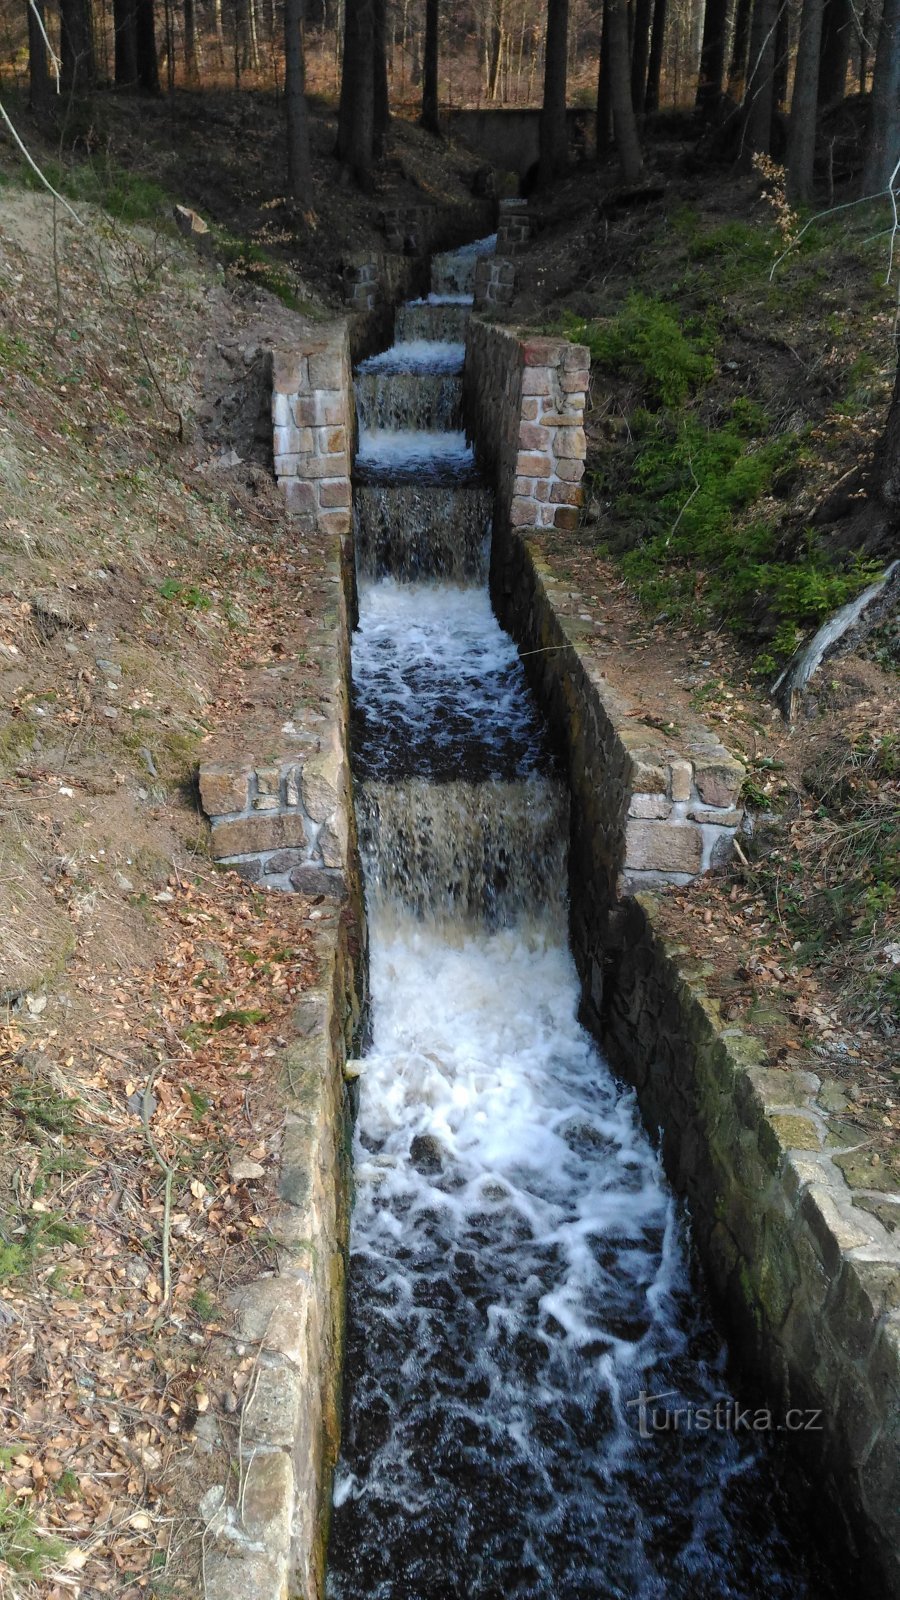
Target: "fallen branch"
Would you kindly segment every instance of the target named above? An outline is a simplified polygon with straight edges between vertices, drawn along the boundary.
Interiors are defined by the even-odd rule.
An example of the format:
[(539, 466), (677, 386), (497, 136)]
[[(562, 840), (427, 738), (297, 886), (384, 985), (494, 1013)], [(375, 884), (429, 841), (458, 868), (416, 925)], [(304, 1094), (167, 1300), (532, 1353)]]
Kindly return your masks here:
[(172, 1195), (176, 1168), (164, 1162), (150, 1130), (150, 1096), (159, 1069), (157, 1067), (151, 1075), (144, 1090), (141, 1103), (142, 1121), (147, 1142), (155, 1161), (165, 1175), (164, 1208), (162, 1231), (162, 1255), (163, 1295), (159, 1313), (154, 1326), (155, 1330), (159, 1327), (171, 1298), (171, 1277), (170, 1254)]

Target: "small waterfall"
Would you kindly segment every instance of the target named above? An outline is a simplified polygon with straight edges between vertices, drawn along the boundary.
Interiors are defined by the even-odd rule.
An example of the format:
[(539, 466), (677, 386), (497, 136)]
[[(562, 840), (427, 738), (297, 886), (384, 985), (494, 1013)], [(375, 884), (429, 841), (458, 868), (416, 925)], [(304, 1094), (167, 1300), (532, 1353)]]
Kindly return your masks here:
[(490, 498), (441, 385), (458, 381), (452, 347), (462, 339), (480, 243), (434, 260), (431, 296), (400, 311), (397, 344), (358, 374), (362, 434), (353, 480), (361, 615), (353, 643), (353, 767), (370, 936), (373, 1043), (359, 1078), (342, 1457), (336, 1474), (327, 1591), (330, 1600), (750, 1600), (813, 1600), (799, 1544), (787, 1527), (769, 1461), (754, 1434), (723, 1431), (640, 1433), (639, 1396), (648, 1392), (670, 1411), (713, 1407), (728, 1396), (724, 1353), (691, 1276), (684, 1230), (630, 1093), (621, 1089), (578, 1021), (578, 982), (565, 936), (568, 801), (514, 645), (493, 617), (484, 579)]
[(484, 486), (424, 486), (415, 481), (407, 483), (358, 483), (354, 495), (354, 509), (357, 567), (361, 577), (376, 578), (392, 575), (404, 580), (428, 578), (476, 582), (486, 582), (493, 497)]
[(433, 921), (470, 921), (491, 927), (508, 926), (527, 916), (544, 915), (563, 930), (569, 813), (568, 794), (559, 780), (538, 778), (520, 782), (448, 782), (437, 784), (419, 778), (404, 782), (369, 782), (358, 785), (357, 816), (370, 912), (400, 907)]

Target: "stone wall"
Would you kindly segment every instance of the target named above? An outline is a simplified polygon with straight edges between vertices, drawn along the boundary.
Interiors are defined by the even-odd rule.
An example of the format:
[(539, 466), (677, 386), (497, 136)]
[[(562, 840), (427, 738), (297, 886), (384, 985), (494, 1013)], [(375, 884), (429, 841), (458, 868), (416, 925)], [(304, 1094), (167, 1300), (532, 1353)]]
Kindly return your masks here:
[(322, 1600), (332, 1469), (337, 1459), (349, 1217), (351, 1118), (345, 1076), (363, 1033), (366, 989), (365, 919), (349, 781), (349, 615), (354, 599), (350, 540), (330, 536), (321, 546), (330, 599), (317, 608), (318, 630), (306, 641), (305, 656), (248, 674), (243, 685), (249, 711), (227, 733), (210, 740), (200, 771), (200, 793), (210, 818), (213, 855), (264, 887), (298, 889), (317, 898), (312, 923), (319, 976), (297, 1003), (278, 1072), (284, 1119), (276, 1214), (266, 1222), (279, 1247), (278, 1270), (241, 1287), (230, 1296), (236, 1362), (252, 1351), (254, 1362), (241, 1419), (235, 1481), (205, 1495), (200, 1509), (207, 1526), (204, 1593), (207, 1600), (285, 1600), (289, 1593)]
[(900, 1196), (881, 1194), (877, 1169), (861, 1158), (838, 1110), (844, 1103), (837, 1083), (769, 1061), (757, 1039), (723, 1021), (703, 982), (709, 970), (663, 938), (648, 883), (685, 882), (726, 855), (738, 821), (743, 768), (705, 727), (679, 708), (677, 740), (649, 724), (604, 675), (603, 653), (580, 596), (554, 565), (558, 536), (540, 531), (548, 501), (523, 492), (523, 427), (539, 420), (522, 408), (557, 375), (580, 372), (583, 353), (550, 357), (547, 340), (533, 343), (546, 358), (529, 381), (528, 340), (473, 320), (466, 365), (467, 415), (483, 461), (498, 475), (491, 580), (497, 616), (513, 635), (566, 763), (571, 791), (570, 904), (572, 946), (582, 983), (583, 1015), (622, 1075), (634, 1084), (647, 1126), (659, 1140), (673, 1187), (687, 1200), (694, 1239), (733, 1346), (751, 1379), (780, 1419), (793, 1409), (817, 1412), (812, 1429), (795, 1440), (807, 1456), (835, 1544), (856, 1551), (855, 1577), (864, 1593), (900, 1596), (900, 1249), (887, 1212), (897, 1215)]
[(477, 444), (479, 456), (495, 480), (501, 516), (515, 527), (554, 527), (569, 530), (577, 525), (586, 446), (583, 424), (585, 394), (589, 378), (588, 350), (562, 339), (530, 336), (472, 317), (469, 327), (464, 378), (464, 401), (468, 431)]
[(301, 531), (345, 535), (351, 527), (350, 467), (354, 430), (353, 397), (348, 326), (342, 320), (296, 346), (276, 349), (273, 356), (273, 388), (272, 405), (275, 475)]
[(635, 1086), (646, 1123), (661, 1136), (663, 1158), (672, 1183), (688, 1202), (692, 1234), (742, 1368), (779, 1419), (793, 1409), (817, 1412), (812, 1429), (795, 1436), (814, 1478), (820, 1541), (839, 1559), (847, 1547), (856, 1552), (855, 1589), (867, 1595), (900, 1595), (900, 1248), (876, 1212), (900, 1214), (900, 1195), (886, 1196), (878, 1186), (878, 1170), (859, 1158), (856, 1134), (840, 1121), (841, 1083), (814, 1074), (784, 1069), (750, 1034), (724, 1024), (703, 983), (710, 970), (688, 950), (668, 944), (654, 925), (657, 911), (652, 896), (640, 896), (621, 905), (611, 922), (602, 1038), (613, 1065)]

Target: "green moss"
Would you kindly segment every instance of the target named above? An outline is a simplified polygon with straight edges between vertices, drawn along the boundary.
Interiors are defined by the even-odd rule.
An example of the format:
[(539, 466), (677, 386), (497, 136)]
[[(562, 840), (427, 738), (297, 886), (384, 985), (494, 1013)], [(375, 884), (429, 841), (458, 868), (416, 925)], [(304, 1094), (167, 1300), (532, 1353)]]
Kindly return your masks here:
[(26, 1507), (10, 1498), (4, 1490), (0, 1490), (0, 1562), (14, 1575), (24, 1578), (39, 1578), (47, 1567), (61, 1558), (65, 1548), (62, 1542), (38, 1531), (33, 1517)]

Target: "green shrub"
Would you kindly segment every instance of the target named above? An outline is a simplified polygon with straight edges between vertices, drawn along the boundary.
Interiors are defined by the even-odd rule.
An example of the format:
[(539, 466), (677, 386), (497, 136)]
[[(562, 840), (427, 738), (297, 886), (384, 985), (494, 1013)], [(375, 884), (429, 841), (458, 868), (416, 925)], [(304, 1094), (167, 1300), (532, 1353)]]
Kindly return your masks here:
[(682, 323), (673, 308), (657, 298), (634, 292), (629, 296), (623, 309), (611, 319), (589, 322), (568, 315), (565, 319), (565, 332), (572, 338), (588, 346), (592, 361), (616, 373), (627, 375), (640, 381), (650, 405), (675, 407), (682, 404), (691, 393), (709, 381), (713, 373), (712, 349), (715, 339), (708, 325), (691, 318)]

